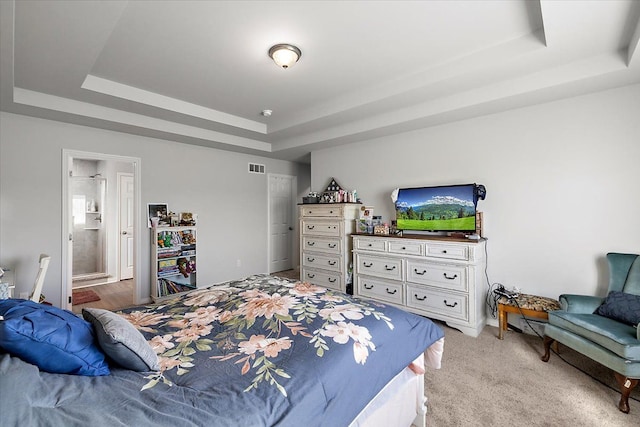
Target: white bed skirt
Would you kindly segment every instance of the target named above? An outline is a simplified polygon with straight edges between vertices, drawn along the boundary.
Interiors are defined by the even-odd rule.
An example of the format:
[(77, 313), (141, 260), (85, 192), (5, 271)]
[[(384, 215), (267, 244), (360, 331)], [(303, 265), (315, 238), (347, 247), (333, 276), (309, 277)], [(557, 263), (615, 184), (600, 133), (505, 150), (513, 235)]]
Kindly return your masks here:
[[(360, 413), (356, 419), (351, 423), (349, 427), (408, 427), (412, 425), (419, 427), (425, 427), (427, 410), (424, 383), (424, 374), (417, 374), (407, 367), (389, 382)], [(440, 369), (444, 343), (444, 337), (428, 348), (425, 354), (421, 354), (413, 363), (420, 367), (428, 367), (434, 369)]]

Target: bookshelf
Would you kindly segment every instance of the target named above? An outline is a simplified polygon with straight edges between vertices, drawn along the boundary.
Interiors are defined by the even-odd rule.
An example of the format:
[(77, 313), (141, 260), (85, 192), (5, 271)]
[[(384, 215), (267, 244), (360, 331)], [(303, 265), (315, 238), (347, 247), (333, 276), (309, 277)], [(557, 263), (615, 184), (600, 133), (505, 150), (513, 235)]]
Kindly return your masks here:
[(196, 273), (196, 249), (197, 231), (195, 226), (152, 227), (152, 237), (151, 241), (152, 247), (152, 279), (156, 282), (151, 294), (153, 301), (160, 301), (197, 288)]

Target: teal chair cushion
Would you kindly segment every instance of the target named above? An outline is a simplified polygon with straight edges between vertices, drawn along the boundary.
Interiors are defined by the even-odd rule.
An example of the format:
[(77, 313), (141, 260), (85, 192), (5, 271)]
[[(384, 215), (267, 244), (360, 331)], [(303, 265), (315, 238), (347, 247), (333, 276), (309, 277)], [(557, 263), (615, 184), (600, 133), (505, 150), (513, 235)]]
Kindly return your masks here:
[(609, 267), (610, 278), (609, 283), (609, 291), (619, 291), (633, 294), (640, 295), (640, 257), (636, 254), (608, 253), (607, 256)]
[(623, 358), (632, 361), (640, 361), (640, 342), (636, 328), (609, 318), (595, 314), (579, 313), (573, 313), (562, 310), (549, 312), (549, 324), (559, 327), (596, 343)]

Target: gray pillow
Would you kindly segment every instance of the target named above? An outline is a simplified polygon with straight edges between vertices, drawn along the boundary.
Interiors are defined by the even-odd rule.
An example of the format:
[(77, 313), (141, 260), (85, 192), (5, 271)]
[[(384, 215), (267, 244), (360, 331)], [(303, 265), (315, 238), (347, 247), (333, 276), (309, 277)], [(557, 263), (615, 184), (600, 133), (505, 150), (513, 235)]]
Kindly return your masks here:
[(93, 325), (99, 345), (106, 355), (119, 365), (127, 369), (144, 372), (159, 370), (159, 363), (157, 355), (147, 342), (143, 335), (128, 321), (116, 313), (106, 310), (94, 308), (83, 308), (82, 313), (84, 319)]

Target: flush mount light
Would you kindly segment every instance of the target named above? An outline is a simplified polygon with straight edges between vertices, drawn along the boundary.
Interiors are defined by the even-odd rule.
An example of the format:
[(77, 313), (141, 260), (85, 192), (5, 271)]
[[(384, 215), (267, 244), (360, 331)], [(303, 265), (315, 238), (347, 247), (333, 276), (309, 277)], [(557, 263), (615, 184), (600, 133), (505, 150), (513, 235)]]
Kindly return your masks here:
[(287, 69), (294, 65), (300, 58), (302, 54), (301, 50), (295, 46), (288, 44), (278, 44), (270, 47), (268, 54), (278, 66), (284, 69)]

